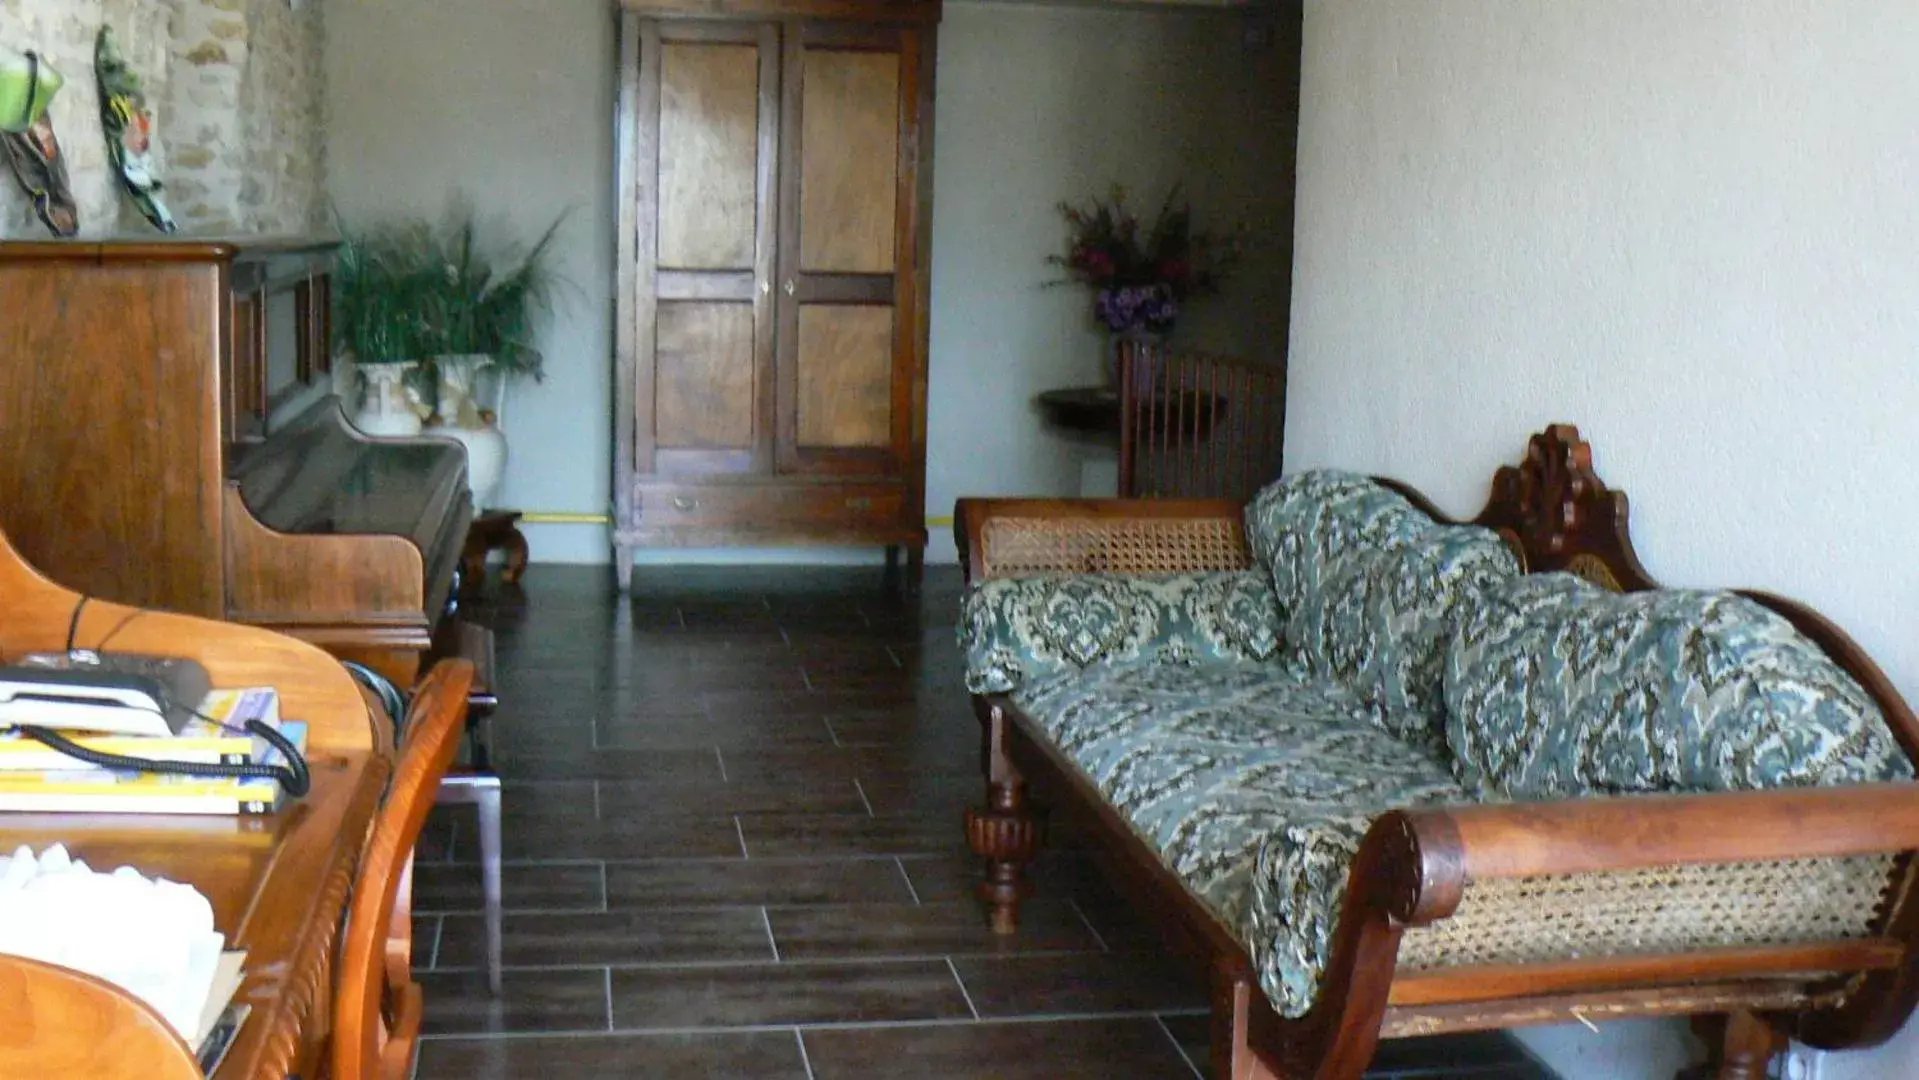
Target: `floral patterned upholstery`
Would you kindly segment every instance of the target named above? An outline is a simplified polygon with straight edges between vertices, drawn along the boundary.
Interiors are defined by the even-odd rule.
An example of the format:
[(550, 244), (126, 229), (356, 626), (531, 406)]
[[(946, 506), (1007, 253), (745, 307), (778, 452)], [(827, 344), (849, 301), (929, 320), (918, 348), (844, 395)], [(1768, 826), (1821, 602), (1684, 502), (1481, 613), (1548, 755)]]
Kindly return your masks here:
[(1546, 798), (1601, 793), (1730, 790), (1872, 782), (1912, 777), (1912, 769), (1875, 704), (1849, 675), (1781, 617), (1746, 598), (1723, 592), (1662, 590), (1616, 595), (1568, 574), (1540, 574), (1509, 583), (1461, 621), (1446, 662), (1447, 737), (1462, 784), (1493, 797)]
[(1339, 883), (1335, 892), (1301, 889), (1270, 910), (1254, 910), (1253, 872), (1267, 843), (1301, 824), (1331, 819), (1364, 823), (1392, 808), (1462, 800), (1463, 794), (1442, 760), (1381, 733), (1372, 707), (1336, 684), (1302, 677), (1279, 664), (1199, 669), (1144, 662), (1058, 674), (1014, 695), (1014, 701), (1082, 771), (1197, 898), (1271, 970), (1265, 987), (1275, 1002), (1309, 999), (1323, 969), (1327, 943), (1293, 939), (1329, 934), (1344, 887), (1344, 870), (1326, 870)]
[(1517, 557), (1497, 534), (1483, 528), (1431, 524), (1392, 547), (1349, 557), (1342, 573), (1323, 586), (1324, 604), (1302, 603), (1287, 625), (1287, 641), (1306, 673), (1347, 686), (1377, 708), (1381, 723), (1394, 735), (1437, 749), (1443, 745), (1443, 663), (1458, 615), (1479, 605), (1483, 595), (1520, 575)]
[(1034, 679), (1061, 673), (1077, 673), (1097, 665), (1154, 660), (1185, 665), (1207, 662), (1267, 661), (1279, 656), (1282, 624), (1265, 574), (1237, 571), (1137, 577), (1053, 574), (987, 580), (968, 592), (961, 614), (958, 637), (967, 662), (967, 687), (973, 693), (1005, 693)]
[(1393, 546), (1431, 526), (1433, 521), (1399, 494), (1362, 475), (1332, 470), (1313, 470), (1284, 478), (1261, 491), (1246, 509), (1246, 532), (1256, 562), (1267, 569), (1280, 610), (1289, 616), (1305, 605), (1325, 607), (1326, 586), (1338, 577), (1350, 559)]
[[(1392, 807), (1372, 806), (1302, 815), (1281, 827), (1260, 847), (1251, 877), (1252, 894), (1245, 906), (1240, 937), (1252, 957), (1265, 995), (1283, 1017), (1299, 1018), (1311, 1010), (1330, 960), (1332, 944), (1347, 890), (1350, 872), (1362, 841), (1373, 821), (1387, 810), (1416, 805), (1409, 800)], [(1462, 791), (1434, 789), (1422, 803), (1464, 802)]]

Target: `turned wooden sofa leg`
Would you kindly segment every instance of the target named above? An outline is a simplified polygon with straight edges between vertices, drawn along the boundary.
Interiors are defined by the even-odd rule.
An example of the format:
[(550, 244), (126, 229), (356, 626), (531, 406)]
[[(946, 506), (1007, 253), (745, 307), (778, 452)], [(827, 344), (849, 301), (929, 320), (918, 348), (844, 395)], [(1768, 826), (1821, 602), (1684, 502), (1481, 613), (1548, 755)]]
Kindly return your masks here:
[(1024, 868), (1035, 857), (1043, 839), (1043, 824), (1027, 799), (1026, 784), (1004, 752), (1006, 721), (1003, 710), (995, 706), (983, 720), (983, 763), (987, 784), (986, 808), (967, 808), (965, 822), (968, 847), (985, 861), (985, 875), (976, 893), (987, 904), (991, 928), (997, 934), (1013, 934), (1018, 928), (1020, 903), (1033, 892)]
[(1743, 1010), (1726, 1016), (1697, 1017), (1693, 1023), (1694, 1032), (1707, 1043), (1712, 1055), (1704, 1066), (1682, 1072), (1678, 1080), (1765, 1080), (1771, 1061), (1787, 1047), (1787, 1040), (1762, 1018), (1748, 1011)]

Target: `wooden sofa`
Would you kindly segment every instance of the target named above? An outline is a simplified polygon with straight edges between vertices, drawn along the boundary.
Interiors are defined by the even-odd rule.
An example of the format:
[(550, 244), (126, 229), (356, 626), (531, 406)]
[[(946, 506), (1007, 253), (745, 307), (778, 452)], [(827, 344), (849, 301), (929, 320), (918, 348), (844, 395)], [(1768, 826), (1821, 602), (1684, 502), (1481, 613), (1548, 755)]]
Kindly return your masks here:
[[(1232, 1079), (1355, 1080), (1384, 1038), (1642, 1016), (1688, 1016), (1716, 1052), (1704, 1075), (1757, 1080), (1790, 1035), (1821, 1049), (1875, 1045), (1898, 1029), (1919, 999), (1919, 867), (1919, 785), (1907, 783), (1438, 806), (1386, 814), (1366, 833), (1350, 873), (1319, 994), (1309, 1012), (1290, 1020), (1268, 1002), (1247, 948), (1187, 889), (1088, 778), (1005, 693), (974, 696), (982, 728), (987, 804), (967, 813), (966, 838), (987, 868), (979, 891), (997, 931), (1016, 933), (1020, 901), (1031, 891), (1022, 871), (1043, 840), (1046, 804), (1088, 821), (1112, 882), (1178, 953), (1205, 968), (1213, 986), (1213, 1076)], [(1708, 898), (1740, 873), (1793, 875), (1804, 860), (1884, 857), (1884, 891), (1868, 928), (1822, 940), (1648, 953), (1624, 950), (1514, 963), (1402, 968), (1404, 935), (1437, 928), (1476, 900), (1482, 913), (1505, 884), (1547, 883), (1545, 905), (1617, 885), (1622, 875), (1668, 875)], [(1216, 501), (961, 500), (955, 530), (970, 583), (1032, 574), (1147, 574), (1246, 569), (1253, 565), (1239, 505)], [(1590, 449), (1571, 425), (1557, 425), (1532, 438), (1525, 461), (1494, 476), (1491, 499), (1473, 522), (1498, 531), (1527, 573), (1565, 570), (1616, 592), (1656, 588), (1636, 557), (1627, 530), (1627, 500), (1593, 473)], [(1742, 594), (1783, 617), (1856, 680), (1878, 708), (1904, 756), (1919, 761), (1919, 721), (1874, 662), (1843, 632), (1803, 605), (1765, 594)], [(1417, 492), (1384, 480), (1437, 520), (1445, 520)]]

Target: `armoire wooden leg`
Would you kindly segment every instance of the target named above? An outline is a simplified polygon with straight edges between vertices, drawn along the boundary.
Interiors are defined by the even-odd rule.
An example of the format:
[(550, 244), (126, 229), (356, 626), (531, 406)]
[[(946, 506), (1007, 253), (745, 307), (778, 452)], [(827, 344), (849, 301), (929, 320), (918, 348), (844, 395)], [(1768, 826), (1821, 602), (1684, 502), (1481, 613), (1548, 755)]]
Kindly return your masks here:
[(615, 546), (614, 565), (619, 594), (630, 595), (634, 568), (634, 557), (637, 550), (630, 546)]

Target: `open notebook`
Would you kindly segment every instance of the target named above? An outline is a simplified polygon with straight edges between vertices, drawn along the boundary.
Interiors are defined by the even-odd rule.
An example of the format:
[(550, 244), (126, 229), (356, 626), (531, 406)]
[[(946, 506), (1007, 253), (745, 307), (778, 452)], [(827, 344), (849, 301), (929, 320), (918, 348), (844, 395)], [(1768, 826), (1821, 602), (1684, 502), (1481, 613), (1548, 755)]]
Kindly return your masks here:
[(227, 1009), (242, 980), (244, 953), (226, 951), (224, 936), (214, 929), (211, 904), (192, 886), (146, 877), (127, 867), (100, 874), (56, 845), (37, 855), (24, 847), (10, 857), (0, 856), (0, 952), (75, 969), (116, 985), (151, 1005), (206, 1062), (225, 1048), (236, 1022)]

